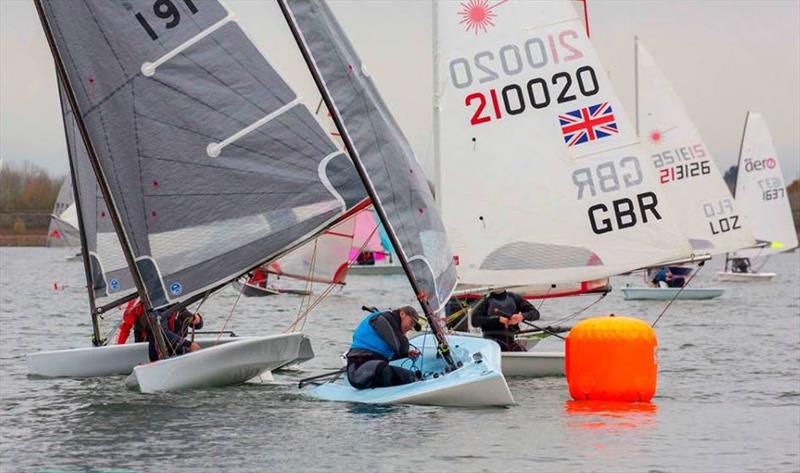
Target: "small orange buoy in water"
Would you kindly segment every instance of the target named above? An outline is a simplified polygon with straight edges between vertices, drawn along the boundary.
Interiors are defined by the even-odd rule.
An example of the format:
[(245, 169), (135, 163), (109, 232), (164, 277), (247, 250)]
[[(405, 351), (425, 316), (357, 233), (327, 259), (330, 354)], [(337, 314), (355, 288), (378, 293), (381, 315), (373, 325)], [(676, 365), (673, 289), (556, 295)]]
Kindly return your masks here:
[(650, 401), (655, 393), (657, 381), (657, 358), (656, 351), (658, 343), (654, 329), (639, 319), (611, 315), (583, 320), (573, 327), (566, 339), (565, 368), (570, 394), (574, 400), (641, 402)]

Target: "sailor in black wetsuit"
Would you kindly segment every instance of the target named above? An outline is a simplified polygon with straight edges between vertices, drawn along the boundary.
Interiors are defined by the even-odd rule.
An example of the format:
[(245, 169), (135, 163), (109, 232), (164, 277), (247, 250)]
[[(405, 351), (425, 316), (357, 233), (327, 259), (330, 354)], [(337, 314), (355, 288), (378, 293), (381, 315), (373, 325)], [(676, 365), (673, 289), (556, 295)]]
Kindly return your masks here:
[(407, 384), (418, 380), (417, 375), (411, 370), (388, 364), (392, 360), (404, 358), (416, 359), (420, 354), (410, 347), (406, 333), (413, 329), (420, 331), (419, 316), (415, 309), (409, 306), (405, 306), (388, 312), (373, 313), (366, 317), (355, 330), (351, 347), (347, 354), (347, 374), (350, 384), (357, 389), (363, 389)]
[(490, 293), (481, 300), (472, 310), (470, 315), (473, 326), (481, 328), (484, 338), (496, 341), (500, 346), (502, 351), (527, 351), (525, 347), (515, 340), (515, 335), (520, 331), (519, 326), (520, 322), (537, 320), (540, 316), (539, 312), (527, 301), (520, 295), (501, 289)]

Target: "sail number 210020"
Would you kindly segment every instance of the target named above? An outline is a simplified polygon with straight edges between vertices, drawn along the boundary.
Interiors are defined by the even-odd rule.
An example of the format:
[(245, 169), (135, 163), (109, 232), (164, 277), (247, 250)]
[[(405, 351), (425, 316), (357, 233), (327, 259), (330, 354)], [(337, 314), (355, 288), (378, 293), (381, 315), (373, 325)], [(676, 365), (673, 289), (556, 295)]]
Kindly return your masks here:
[[(515, 116), (527, 111), (545, 108), (554, 103), (566, 103), (576, 100), (580, 94), (585, 97), (593, 96), (600, 91), (596, 72), (591, 66), (585, 65), (572, 71), (563, 70), (530, 78), (482, 91), (477, 90), (466, 94), (464, 104), (471, 114), (469, 124), (473, 126), (501, 119), (508, 116)], [(472, 58), (458, 57), (449, 62), (449, 72), (451, 83), (457, 89), (464, 89), (516, 76), (550, 66), (565, 64), (584, 58), (584, 54), (577, 45), (578, 33), (573, 29), (530, 38), (520, 45), (507, 43), (496, 50), (483, 50), (474, 54)]]

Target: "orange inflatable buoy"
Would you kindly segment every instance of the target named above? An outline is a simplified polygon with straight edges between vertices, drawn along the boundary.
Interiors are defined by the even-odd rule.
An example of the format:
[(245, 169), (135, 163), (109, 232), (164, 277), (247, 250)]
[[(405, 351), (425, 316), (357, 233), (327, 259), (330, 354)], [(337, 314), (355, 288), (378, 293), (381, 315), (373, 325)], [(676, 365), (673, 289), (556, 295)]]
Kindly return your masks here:
[(565, 369), (570, 395), (576, 400), (639, 402), (649, 402), (655, 394), (657, 381), (657, 356), (656, 351), (658, 343), (654, 329), (639, 319), (611, 315), (583, 320), (573, 327), (566, 340)]

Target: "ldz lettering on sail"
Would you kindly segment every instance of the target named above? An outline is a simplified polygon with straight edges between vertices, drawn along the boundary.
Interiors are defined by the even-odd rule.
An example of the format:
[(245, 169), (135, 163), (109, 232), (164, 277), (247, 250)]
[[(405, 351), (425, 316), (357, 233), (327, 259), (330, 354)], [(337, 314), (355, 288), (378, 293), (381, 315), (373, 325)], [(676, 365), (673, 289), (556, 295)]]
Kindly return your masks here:
[[(644, 180), (639, 159), (634, 156), (627, 156), (622, 158), (617, 162), (613, 160), (603, 162), (575, 170), (572, 175), (572, 180), (577, 189), (577, 200), (602, 196), (622, 190), (636, 187), (642, 184)], [(631, 197), (622, 197), (606, 202), (596, 203), (588, 207), (587, 214), (592, 231), (596, 234), (601, 234), (633, 227), (641, 223), (646, 223), (652, 219), (658, 220), (662, 218), (657, 208), (658, 202), (657, 195), (651, 191), (636, 194)]]
[(733, 202), (728, 198), (713, 202), (708, 202), (703, 204), (703, 209), (709, 225), (711, 232), (715, 235), (729, 232), (733, 230), (737, 230), (741, 228), (738, 215), (734, 214)]

